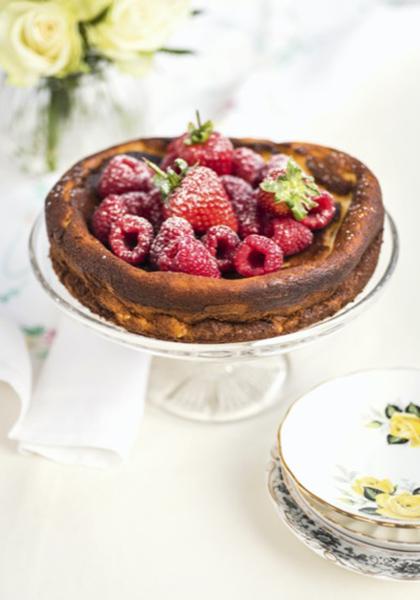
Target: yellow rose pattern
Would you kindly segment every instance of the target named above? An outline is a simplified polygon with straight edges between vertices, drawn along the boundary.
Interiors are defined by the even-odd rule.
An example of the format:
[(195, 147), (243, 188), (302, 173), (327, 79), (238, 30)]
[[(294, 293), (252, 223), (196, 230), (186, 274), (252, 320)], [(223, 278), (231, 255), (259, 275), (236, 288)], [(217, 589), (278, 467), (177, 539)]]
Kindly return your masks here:
[(420, 519), (420, 495), (412, 494), (408, 492), (403, 492), (397, 495), (392, 495), (385, 493), (376, 495), (376, 502), (378, 506), (377, 513), (385, 517), (401, 519)]
[(374, 429), (381, 429), (386, 428), (388, 432), (386, 438), (388, 444), (396, 445), (405, 444), (413, 448), (420, 447), (420, 406), (411, 402), (403, 408), (395, 404), (388, 404), (384, 412), (386, 420), (380, 418), (370, 421), (367, 426)]
[(411, 491), (404, 489), (399, 490), (398, 486), (388, 479), (381, 479), (370, 476), (355, 478), (350, 484), (350, 489), (343, 500), (354, 506), (358, 506), (359, 512), (369, 515), (374, 515), (383, 517), (387, 519), (411, 521), (409, 520), (420, 520), (420, 487), (411, 486)]
[(395, 486), (387, 479), (380, 480), (376, 478), (367, 476), (355, 480), (352, 485), (352, 489), (358, 494), (363, 495), (365, 487), (369, 487), (383, 491), (385, 493), (392, 494), (395, 488)]

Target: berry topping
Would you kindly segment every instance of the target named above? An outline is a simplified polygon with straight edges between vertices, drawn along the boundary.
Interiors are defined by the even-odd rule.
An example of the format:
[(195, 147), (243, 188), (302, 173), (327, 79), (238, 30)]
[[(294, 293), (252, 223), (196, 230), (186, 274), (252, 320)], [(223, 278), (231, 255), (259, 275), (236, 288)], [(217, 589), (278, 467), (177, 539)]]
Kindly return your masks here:
[(220, 278), (220, 272), (215, 258), (209, 252), (202, 243), (194, 238), (187, 237), (176, 241), (172, 243), (176, 249), (172, 261), (171, 270), (188, 274), (214, 278)]
[(112, 223), (122, 216), (127, 213), (127, 207), (122, 197), (117, 195), (110, 195), (102, 201), (98, 207), (95, 210), (93, 214), (91, 223), (93, 232), (96, 238), (97, 238), (104, 243), (107, 243)]
[(314, 230), (326, 227), (333, 219), (336, 211), (336, 207), (332, 195), (326, 191), (324, 191), (313, 200), (316, 202), (316, 206), (310, 210), (309, 214), (301, 221), (301, 223)]
[(263, 236), (257, 235), (250, 235), (239, 245), (234, 257), (234, 263), (236, 271), (242, 276), (247, 277), (261, 275), (275, 271), (281, 268), (283, 261), (283, 253), (280, 247), (272, 240)]
[(211, 168), (220, 175), (230, 173), (232, 169), (233, 149), (232, 143), (230, 139), (213, 130), (213, 125), (211, 121), (201, 122), (199, 115), (197, 111), (197, 125), (190, 123), (188, 126), (188, 131), (178, 138), (173, 141), (168, 147), (168, 153), (163, 160), (165, 166), (173, 159), (169, 155), (175, 156), (184, 160), (190, 165), (200, 165)]
[(153, 237), (153, 227), (146, 219), (133, 215), (126, 215), (112, 223), (109, 238), (109, 243), (114, 254), (126, 262), (135, 265), (142, 263), (145, 259), (149, 251)]
[(118, 194), (130, 191), (146, 191), (150, 189), (153, 175), (148, 166), (142, 161), (128, 155), (117, 155), (112, 158), (103, 170), (99, 181), (98, 188), (99, 194), (103, 197), (113, 194)]
[(257, 184), (262, 179), (261, 175), (265, 164), (263, 159), (260, 155), (249, 148), (245, 147), (239, 147), (234, 150), (232, 168), (232, 173), (238, 177), (242, 178), (253, 186)]
[(233, 230), (226, 226), (222, 225), (218, 225), (210, 228), (202, 239), (202, 242), (212, 256), (216, 258), (217, 264), (221, 272), (227, 272), (233, 270), (233, 257), (236, 249), (240, 241), (238, 236)]
[(178, 156), (176, 154), (172, 152), (168, 152), (163, 158), (160, 164), (160, 168), (165, 171), (168, 167), (174, 167), (175, 160)]
[(245, 237), (251, 234), (259, 233), (259, 225), (257, 217), (257, 200), (251, 185), (238, 177), (230, 175), (225, 175), (220, 177), (224, 187), (229, 197), (238, 220), (238, 232), (241, 237)]
[(156, 188), (154, 188), (148, 192), (128, 192), (119, 196), (124, 202), (127, 209), (127, 213), (136, 215), (144, 218), (151, 222), (156, 232), (158, 230), (163, 220), (163, 206), (160, 191)]
[(164, 271), (170, 270), (172, 264), (172, 260), (176, 252), (176, 245), (173, 244), (174, 241), (186, 238), (194, 238), (194, 232), (191, 225), (185, 219), (178, 217), (172, 217), (163, 222), (158, 234), (152, 244), (150, 251), (150, 260), (153, 266)]
[(314, 200), (320, 193), (313, 177), (305, 174), (293, 159), (289, 159), (285, 170), (281, 169), (273, 169), (263, 181), (258, 192), (258, 201), (264, 209), (278, 216), (282, 216), (290, 212), (294, 218), (300, 221), (305, 218), (310, 210), (318, 205)]
[(313, 238), (313, 234), (311, 230), (301, 222), (289, 217), (282, 218), (275, 218), (270, 222), (271, 229), (270, 238), (279, 245), (283, 252), (284, 256), (289, 256), (301, 252), (311, 245)]
[(279, 169), (285, 171), (289, 160), (289, 156), (284, 154), (274, 154), (265, 165), (263, 169), (262, 168), (261, 178), (264, 179), (269, 175), (271, 171)]
[(183, 159), (176, 159), (176, 164), (180, 172), (176, 173), (171, 167), (165, 172), (154, 165), (152, 167), (157, 174), (154, 179), (155, 184), (161, 191), (162, 196), (165, 200), (164, 213), (166, 217), (177, 216), (186, 219), (193, 227), (196, 233), (204, 233), (213, 225), (226, 225), (237, 232), (237, 220), (231, 203), (220, 180), (214, 171), (206, 167), (200, 166), (189, 167)]

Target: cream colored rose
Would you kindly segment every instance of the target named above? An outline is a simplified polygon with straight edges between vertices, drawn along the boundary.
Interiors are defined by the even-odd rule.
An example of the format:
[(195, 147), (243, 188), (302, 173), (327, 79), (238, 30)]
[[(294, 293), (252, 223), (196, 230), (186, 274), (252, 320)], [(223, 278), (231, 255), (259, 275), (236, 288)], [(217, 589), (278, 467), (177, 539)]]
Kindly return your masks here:
[(56, 0), (58, 3), (66, 5), (73, 13), (78, 21), (89, 21), (95, 18), (109, 6), (112, 2), (112, 0)]
[(397, 437), (408, 439), (411, 446), (416, 447), (420, 446), (420, 418), (413, 414), (396, 412), (392, 416), (390, 422), (390, 434)]
[(120, 68), (135, 74), (144, 70), (145, 62), (150, 61), (150, 54), (163, 46), (166, 40), (182, 18), (188, 14), (190, 0), (114, 0), (105, 18), (97, 24), (89, 28), (88, 33), (90, 43), (106, 56), (117, 63)]
[(355, 480), (352, 485), (352, 489), (358, 494), (363, 495), (365, 487), (369, 487), (389, 493), (392, 493), (394, 489), (394, 485), (387, 479), (380, 480), (376, 478), (367, 476)]
[(22, 86), (36, 84), (40, 77), (50, 76), (61, 77), (81, 68), (82, 45), (74, 17), (68, 8), (53, 2), (15, 1), (10, 2), (0, 10), (0, 65), (7, 73), (9, 83)]
[(407, 492), (403, 492), (397, 495), (393, 496), (385, 493), (377, 495), (375, 499), (378, 506), (377, 513), (390, 518), (407, 519), (420, 519), (420, 495), (414, 495)]

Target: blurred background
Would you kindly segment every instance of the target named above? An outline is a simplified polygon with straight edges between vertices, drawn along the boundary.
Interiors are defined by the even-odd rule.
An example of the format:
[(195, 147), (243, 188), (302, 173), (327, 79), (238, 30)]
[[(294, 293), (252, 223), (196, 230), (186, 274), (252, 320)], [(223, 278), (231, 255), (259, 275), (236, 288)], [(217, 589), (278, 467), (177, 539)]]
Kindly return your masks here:
[[(199, 14), (181, 19), (164, 45), (171, 48), (192, 50), (191, 54), (157, 53), (150, 68), (139, 78), (122, 73), (111, 64), (99, 83), (89, 78), (81, 85), (72, 115), (61, 131), (56, 172), (44, 173), (42, 167), (42, 152), (31, 146), (39, 115), (38, 100), (31, 89), (12, 87), (2, 80), (0, 98), (0, 189), (2, 207), (6, 210), (0, 243), (0, 305), (13, 312), (28, 330), (50, 318), (50, 306), (33, 300), (41, 293), (32, 287), (28, 269), (26, 241), (31, 222), (41, 208), (45, 193), (62, 170), (84, 155), (129, 137), (179, 134), (198, 108), (204, 119), (210, 118), (226, 133), (234, 136), (265, 137), (278, 141), (293, 140), (310, 141), (337, 147), (357, 156), (376, 172), (383, 187), (386, 204), (397, 220), (403, 243), (403, 268), (394, 287), (407, 284), (418, 264), (409, 249), (416, 246), (416, 234), (410, 212), (417, 210), (417, 169), (420, 132), (420, 2), (405, 0), (354, 0), (347, 2), (327, 0), (195, 0), (188, 8)], [(412, 311), (412, 297), (407, 302), (407, 309)], [(0, 3), (0, 13), (8, 5)]]

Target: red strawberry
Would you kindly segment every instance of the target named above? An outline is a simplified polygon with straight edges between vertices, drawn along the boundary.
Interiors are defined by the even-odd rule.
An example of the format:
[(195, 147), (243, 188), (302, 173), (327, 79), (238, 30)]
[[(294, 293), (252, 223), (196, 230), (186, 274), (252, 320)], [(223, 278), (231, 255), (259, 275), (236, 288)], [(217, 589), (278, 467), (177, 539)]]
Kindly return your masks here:
[(146, 219), (132, 215), (126, 215), (112, 223), (109, 238), (111, 248), (114, 254), (126, 262), (135, 265), (142, 263), (148, 254), (153, 237), (153, 227)]
[(317, 206), (315, 199), (319, 194), (319, 190), (312, 177), (304, 173), (293, 159), (289, 159), (287, 163), (286, 169), (276, 168), (270, 171), (266, 178), (261, 182), (257, 195), (257, 199), (259, 204), (265, 211), (277, 216), (284, 216), (292, 214), (294, 218), (300, 221), (305, 218), (310, 210)]
[(234, 263), (236, 271), (242, 276), (247, 277), (261, 275), (280, 269), (283, 263), (283, 253), (280, 247), (272, 240), (266, 237), (258, 235), (250, 235), (239, 245), (234, 257)]
[(336, 207), (332, 196), (329, 192), (325, 191), (315, 198), (316, 206), (309, 211), (309, 213), (301, 222), (309, 228), (314, 230), (324, 228), (331, 222), (335, 215)]
[(172, 217), (163, 222), (158, 234), (152, 244), (150, 251), (150, 260), (152, 265), (163, 271), (169, 270), (172, 264), (172, 260), (176, 252), (176, 247), (173, 243), (174, 241), (186, 238), (194, 238), (194, 232), (191, 225), (185, 219), (178, 217)]
[(119, 194), (130, 191), (145, 191), (149, 190), (151, 186), (153, 173), (145, 163), (131, 156), (122, 154), (113, 157), (106, 166), (101, 174), (98, 186), (98, 191), (101, 196), (105, 197), (111, 194)]
[(206, 167), (198, 166), (189, 167), (182, 159), (176, 159), (176, 166), (181, 172), (177, 173), (170, 167), (165, 173), (153, 164), (153, 168), (157, 174), (154, 179), (156, 186), (160, 189), (165, 201), (164, 211), (165, 217), (177, 216), (186, 219), (192, 226), (196, 233), (205, 233), (212, 225), (227, 225), (236, 232), (238, 227), (236, 217), (231, 203), (220, 180), (214, 171)]
[(202, 242), (212, 256), (216, 258), (217, 264), (221, 272), (227, 272), (233, 270), (233, 257), (240, 240), (238, 236), (233, 230), (226, 226), (222, 225), (218, 225), (210, 228), (202, 239)]
[(238, 220), (238, 231), (241, 238), (254, 233), (259, 233), (259, 227), (257, 215), (257, 200), (251, 185), (238, 177), (231, 175), (226, 175), (219, 177), (229, 197)]
[(257, 184), (261, 179), (261, 174), (265, 164), (262, 157), (251, 149), (246, 147), (239, 147), (234, 150), (232, 168), (232, 174), (245, 180), (253, 186)]
[(213, 131), (213, 125), (211, 121), (207, 121), (202, 124), (197, 111), (197, 125), (190, 123), (188, 127), (188, 131), (179, 137), (172, 141), (167, 150), (168, 154), (164, 157), (163, 162), (165, 166), (176, 157), (181, 158), (186, 161), (189, 165), (201, 165), (212, 169), (220, 175), (230, 173), (232, 169), (233, 150), (233, 145), (229, 139), (218, 132)]
[(215, 278), (220, 278), (220, 272), (216, 260), (208, 251), (201, 242), (193, 238), (185, 238), (174, 241), (175, 250), (170, 271), (182, 272), (187, 274)]
[(301, 222), (289, 217), (282, 218), (276, 218), (272, 220), (270, 224), (271, 228), (270, 238), (279, 245), (283, 252), (284, 256), (289, 256), (301, 252), (311, 245), (313, 238), (312, 231)]

